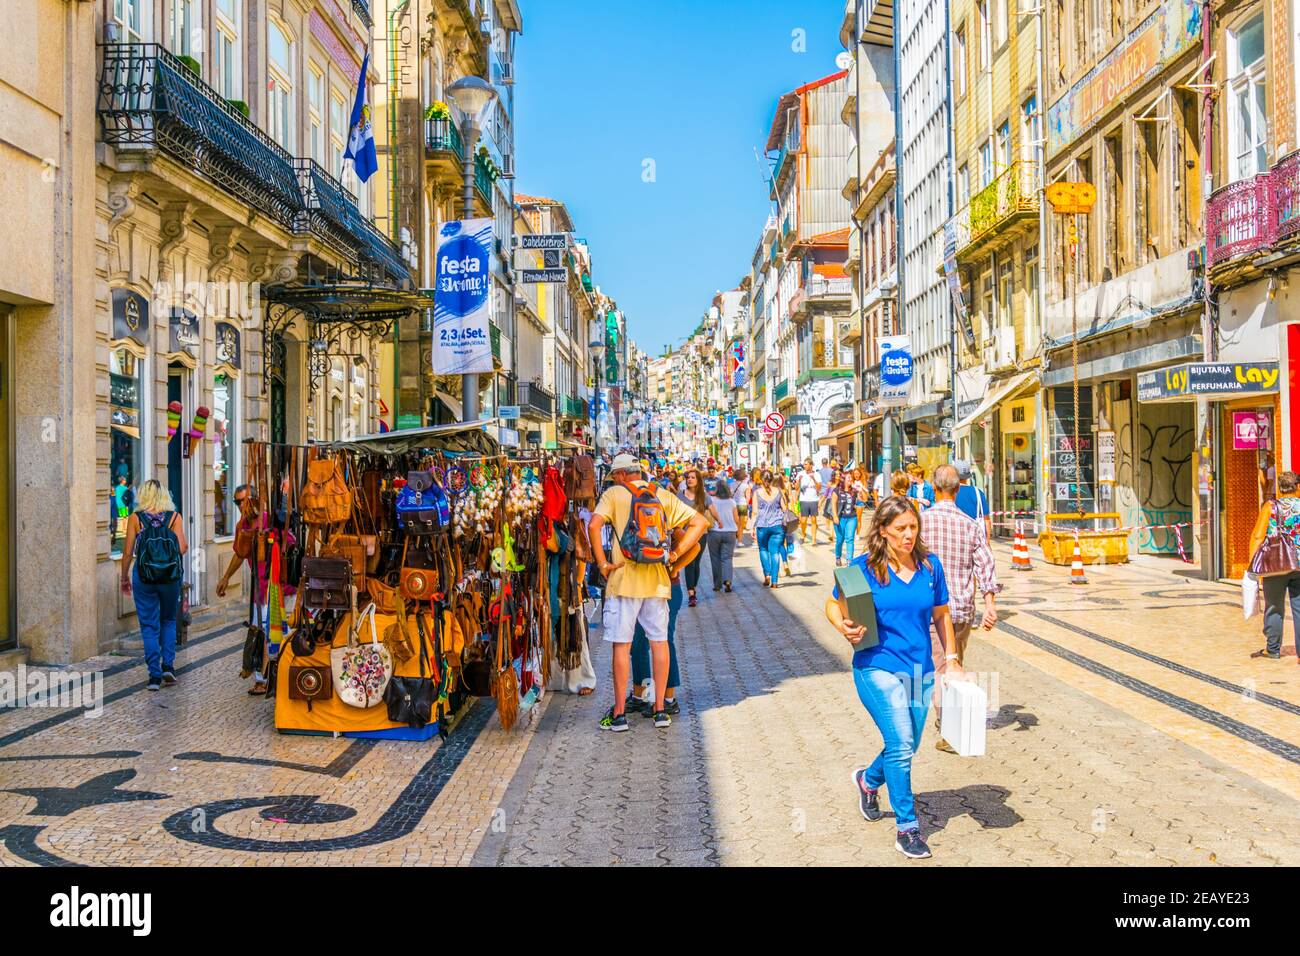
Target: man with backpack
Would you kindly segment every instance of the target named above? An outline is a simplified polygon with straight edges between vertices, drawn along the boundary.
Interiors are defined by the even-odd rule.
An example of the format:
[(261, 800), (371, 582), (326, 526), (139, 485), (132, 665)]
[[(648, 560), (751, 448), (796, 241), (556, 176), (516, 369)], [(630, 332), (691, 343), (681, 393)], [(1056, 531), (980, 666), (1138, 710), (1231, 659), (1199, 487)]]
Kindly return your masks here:
[[(641, 465), (629, 454), (619, 454), (610, 465), (610, 477), (614, 484), (601, 496), (589, 523), (589, 536), (594, 545), (602, 540), (602, 531), (607, 523), (612, 528), (612, 562), (603, 547), (595, 548), (595, 560), (606, 584), (602, 626), (605, 640), (613, 644), (613, 680), (614, 704), (600, 721), (600, 728), (620, 733), (629, 729), (624, 710), (631, 667), (631, 647), (637, 623), (641, 624), (650, 643), (655, 696), (653, 719), (656, 727), (665, 728), (672, 724), (665, 703), (669, 664), (668, 640), (670, 576), (681, 558), (689, 554), (709, 527), (708, 519), (687, 506), (670, 491), (654, 488), (641, 479)], [(671, 532), (684, 527), (682, 537), (674, 544)]]

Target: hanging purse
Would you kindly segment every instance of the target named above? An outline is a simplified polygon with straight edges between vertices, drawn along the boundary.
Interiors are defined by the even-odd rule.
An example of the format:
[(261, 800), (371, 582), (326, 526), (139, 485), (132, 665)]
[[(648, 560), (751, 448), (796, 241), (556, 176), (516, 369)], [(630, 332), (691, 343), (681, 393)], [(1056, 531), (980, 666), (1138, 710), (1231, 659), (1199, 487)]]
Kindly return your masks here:
[(421, 536), (434, 534), (448, 526), (450, 522), (450, 507), (446, 495), (436, 483), (432, 474), (427, 471), (413, 471), (408, 473), (406, 483), (397, 496), (396, 509), (399, 526), (409, 535)]
[(502, 729), (508, 731), (512, 728), (518, 716), (519, 699), (519, 683), (510, 653), (512, 623), (510, 616), (502, 613), (497, 639), (495, 671), (492, 686), (492, 695), (496, 702)]
[(417, 549), (414, 554), (409, 550), (409, 541), (403, 555), (403, 565), (401, 569), (399, 588), (404, 598), (410, 602), (430, 601), (437, 590), (439, 581), (439, 576), (435, 568), (427, 566), (434, 563)]
[(394, 595), (395, 611), (395, 620), (385, 630), (383, 641), (384, 645), (388, 648), (394, 660), (404, 662), (410, 659), (415, 655), (416, 651), (410, 639), (409, 626), (406, 605), (400, 593)]
[[(339, 699), (350, 706), (365, 709), (383, 702), (385, 691), (393, 673), (392, 658), (387, 648), (378, 641), (374, 620), (374, 605), (370, 604), (358, 615), (354, 613), (349, 623), (347, 644), (342, 647), (331, 646), (330, 657), (333, 684)], [(371, 640), (367, 643), (360, 643), (360, 634), (368, 622)]]
[(389, 585), (376, 576), (367, 579), (367, 592), (370, 598), (376, 605), (377, 613), (387, 615), (397, 613), (397, 603), (400, 599), (400, 593), (398, 588)]
[(415, 616), (419, 637), (419, 677), (392, 677), (387, 686), (384, 697), (389, 720), (398, 723), (404, 723), (415, 729), (423, 728), (433, 720), (438, 681), (436, 665), (432, 668), (433, 677), (426, 676), (426, 665), (429, 661), (423, 614), (417, 612)]
[(348, 610), (352, 604), (350, 595), (352, 583), (351, 566), (346, 559), (335, 557), (310, 557), (303, 560), (303, 571), (305, 586), (299, 599), (308, 610)]
[(266, 633), (262, 622), (260, 601), (257, 601), (259, 584), (257, 563), (252, 564), (253, 580), (250, 590), (249, 605), (249, 621), (247, 627), (240, 672), (240, 678), (245, 679), (255, 673), (261, 673), (265, 665), (266, 643)]
[(1253, 555), (1248, 569), (1249, 573), (1262, 577), (1287, 574), (1298, 570), (1296, 549), (1290, 535), (1283, 526), (1276, 499), (1271, 504), (1273, 522), (1277, 529), (1275, 533), (1267, 536)]
[(319, 556), (323, 558), (336, 558), (346, 561), (350, 569), (351, 583), (360, 591), (367, 590), (366, 569), (367, 560), (364, 548), (356, 535), (335, 534), (321, 546)]
[(303, 520), (308, 524), (325, 526), (344, 523), (352, 515), (353, 497), (347, 486), (340, 463), (331, 458), (320, 458), (309, 462), (307, 469), (307, 479), (303, 486), (300, 497)]

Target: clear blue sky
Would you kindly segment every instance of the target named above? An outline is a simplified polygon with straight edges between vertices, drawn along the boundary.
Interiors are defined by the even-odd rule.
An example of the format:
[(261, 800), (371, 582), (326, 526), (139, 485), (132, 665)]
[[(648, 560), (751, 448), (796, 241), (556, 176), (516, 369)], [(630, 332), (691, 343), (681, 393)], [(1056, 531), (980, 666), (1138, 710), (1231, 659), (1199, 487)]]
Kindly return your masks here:
[[(754, 148), (762, 154), (777, 99), (782, 93), (835, 71), (845, 2), (838, 0), (521, 0), (523, 31), (516, 56), (516, 191), (565, 201), (579, 235), (591, 244), (594, 281), (627, 313), (631, 338), (648, 353), (660, 354), (665, 344), (676, 345), (694, 329), (716, 290), (734, 288), (745, 273), (770, 206)], [(642, 181), (643, 160), (655, 160), (655, 182)], [(796, 52), (794, 30), (804, 30), (805, 52)]]

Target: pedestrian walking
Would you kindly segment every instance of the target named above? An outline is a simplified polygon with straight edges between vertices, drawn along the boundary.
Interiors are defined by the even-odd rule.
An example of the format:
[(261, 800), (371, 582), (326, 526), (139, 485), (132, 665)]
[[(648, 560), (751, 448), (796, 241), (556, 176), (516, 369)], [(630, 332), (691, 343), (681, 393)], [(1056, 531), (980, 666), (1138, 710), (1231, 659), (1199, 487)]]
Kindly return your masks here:
[[(696, 468), (686, 473), (678, 495), (680, 500), (699, 514), (707, 517), (710, 505), (710, 497), (700, 473)], [(697, 590), (704, 552), (703, 547), (687, 565), (684, 571), (684, 576), (688, 600), (688, 606), (693, 608), (697, 606)]]
[(925, 470), (918, 464), (914, 463), (909, 465), (907, 471), (911, 479), (911, 486), (908, 494), (917, 505), (919, 509), (926, 509), (934, 504), (934, 495), (933, 486), (926, 479)]
[(855, 492), (858, 498), (857, 514), (858, 522), (858, 529), (865, 534), (865, 528), (862, 521), (864, 509), (870, 500), (870, 487), (867, 474), (864, 468), (858, 466), (851, 469), (851, 475)]
[[(982, 596), (983, 610), (979, 620), (984, 630), (991, 630), (998, 621), (995, 600), (1000, 587), (997, 581), (995, 562), (984, 523), (972, 518), (958, 508), (957, 499), (961, 485), (959, 468), (952, 464), (943, 464), (933, 474), (936, 503), (922, 514), (922, 533), (931, 553), (938, 556), (946, 572), (958, 664), (964, 667), (964, 655), (976, 617), (976, 596)], [(947, 670), (946, 653), (936, 638), (933, 648), (936, 675), (941, 679)], [(937, 695), (933, 707), (936, 732), (940, 727), (942, 695)], [(936, 741), (936, 749), (950, 753), (956, 752), (940, 736)]]
[(725, 589), (726, 594), (732, 592), (733, 557), (737, 539), (737, 503), (725, 482), (719, 482), (716, 493), (712, 496), (709, 513), (714, 525), (709, 532), (707, 541), (710, 558), (714, 592)]
[(602, 625), (605, 640), (613, 644), (613, 704), (601, 720), (600, 728), (617, 732), (628, 730), (625, 711), (631, 664), (631, 646), (637, 622), (643, 625), (651, 650), (655, 698), (653, 719), (656, 727), (669, 727), (672, 719), (664, 706), (670, 660), (667, 638), (671, 592), (670, 574), (679, 570), (675, 565), (679, 555), (671, 543), (671, 531), (686, 528), (677, 546), (681, 555), (691, 551), (708, 528), (708, 520), (665, 491), (654, 491), (642, 479), (638, 463), (629, 455), (619, 455), (610, 463), (614, 485), (601, 496), (589, 523), (590, 541), (599, 543), (606, 523), (612, 527), (612, 561), (602, 546), (595, 553), (598, 570), (607, 580)]
[(908, 471), (899, 470), (893, 472), (890, 481), (890, 486), (891, 494), (896, 495), (901, 495), (910, 497), (910, 493), (914, 483), (912, 477)]
[[(854, 650), (853, 675), (859, 698), (883, 737), (883, 749), (869, 766), (854, 770), (853, 780), (860, 811), (869, 822), (883, 819), (878, 791), (885, 786), (896, 818), (896, 848), (909, 858), (926, 858), (932, 854), (920, 832), (913, 797), (911, 765), (922, 736), (934, 679), (930, 635), (932, 623), (944, 640), (950, 677), (961, 676), (942, 561), (927, 551), (920, 533), (920, 512), (910, 499), (894, 495), (882, 502), (873, 515), (865, 552), (852, 562), (862, 568), (874, 599), (877, 645)], [(842, 617), (837, 587), (825, 604), (826, 617), (855, 648), (866, 634), (866, 625)]]
[(783, 558), (784, 543), (786, 535), (786, 498), (780, 486), (776, 483), (771, 470), (762, 470), (760, 477), (760, 483), (753, 491), (755, 535), (764, 577), (764, 587), (776, 587)]
[(141, 485), (136, 496), (136, 510), (127, 519), (120, 575), (121, 592), (133, 598), (144, 647), (148, 676), (148, 690), (153, 691), (178, 683), (175, 673), (176, 633), (183, 575), (182, 560), (188, 549), (181, 518), (169, 493), (157, 480), (149, 479)]
[[(1252, 656), (1280, 659), (1286, 607), (1290, 603), (1298, 659), (1300, 656), (1300, 570), (1287, 573), (1261, 576), (1260, 583), (1264, 599), (1264, 619), (1263, 623), (1266, 647)], [(1253, 557), (1267, 537), (1282, 534), (1290, 543), (1295, 554), (1300, 538), (1300, 479), (1294, 471), (1284, 471), (1277, 475), (1277, 497), (1262, 504), (1250, 541), (1249, 554)]]
[[(992, 538), (992, 524), (988, 498), (984, 491), (976, 487), (973, 482), (974, 474), (972, 465), (968, 461), (958, 460), (952, 463), (961, 483), (954, 498), (956, 507), (969, 517), (984, 525), (986, 536)], [(937, 482), (937, 468), (934, 481), (936, 498), (938, 493)]]
[(858, 487), (850, 472), (841, 473), (839, 484), (832, 489), (831, 500), (831, 514), (834, 522), (835, 546), (835, 566), (841, 567), (852, 561), (854, 557), (859, 514), (861, 509)]
[(823, 483), (813, 467), (813, 459), (807, 458), (804, 462), (804, 468), (797, 478), (797, 487), (799, 507), (799, 536), (803, 543), (807, 543), (807, 524), (811, 520), (812, 530), (812, 546), (817, 544), (818, 513)]
[(733, 490), (733, 497), (736, 503), (736, 512), (737, 530), (736, 547), (743, 545), (744, 534), (749, 521), (751, 506), (752, 489), (757, 482), (758, 469), (754, 469), (752, 474), (742, 471), (738, 472), (739, 478)]
[(785, 532), (782, 543), (781, 554), (783, 565), (783, 572), (787, 575), (791, 574), (790, 560), (795, 551), (796, 535), (802, 523), (801, 507), (795, 487), (795, 479), (785, 475), (780, 475), (779, 480), (786, 511)]

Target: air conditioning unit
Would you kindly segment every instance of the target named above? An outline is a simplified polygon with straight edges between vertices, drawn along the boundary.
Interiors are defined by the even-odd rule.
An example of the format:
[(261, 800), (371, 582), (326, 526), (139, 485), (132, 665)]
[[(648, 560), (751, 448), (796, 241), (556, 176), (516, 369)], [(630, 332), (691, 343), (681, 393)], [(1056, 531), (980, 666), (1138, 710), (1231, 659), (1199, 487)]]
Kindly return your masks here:
[(515, 177), (515, 160), (513, 155), (508, 155), (503, 158), (502, 165), (501, 178), (512, 181)]
[(510, 62), (501, 63), (501, 69), (500, 84), (504, 86), (514, 86), (515, 80), (513, 73), (513, 64)]

